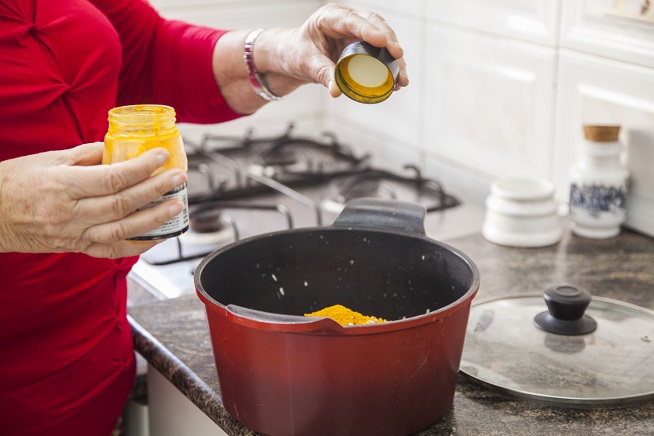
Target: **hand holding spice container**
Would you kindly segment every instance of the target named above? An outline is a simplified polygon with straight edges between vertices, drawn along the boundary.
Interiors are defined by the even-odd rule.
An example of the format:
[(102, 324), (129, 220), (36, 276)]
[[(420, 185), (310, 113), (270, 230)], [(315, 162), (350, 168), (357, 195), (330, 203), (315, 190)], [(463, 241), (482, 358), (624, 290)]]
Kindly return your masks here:
[(350, 44), (343, 51), (335, 68), (335, 81), (337, 85), (345, 95), (355, 101), (368, 104), (381, 102), (390, 97), (396, 85), (400, 69), (397, 60), (391, 56), (387, 49), (375, 47), (363, 41)]
[[(170, 154), (170, 158), (153, 175), (168, 169), (177, 168), (187, 171), (187, 160), (181, 135), (176, 125), (175, 109), (168, 106), (150, 104), (116, 107), (109, 111), (109, 128), (104, 140), (105, 146), (102, 163), (107, 164), (121, 162), (138, 156), (148, 150), (159, 147), (167, 149)], [(144, 208), (152, 207), (168, 199), (178, 198), (186, 205), (181, 213), (164, 224), (144, 234), (130, 239), (137, 240), (153, 240), (169, 238), (183, 234), (189, 227), (187, 188), (185, 183), (155, 201), (148, 204)]]

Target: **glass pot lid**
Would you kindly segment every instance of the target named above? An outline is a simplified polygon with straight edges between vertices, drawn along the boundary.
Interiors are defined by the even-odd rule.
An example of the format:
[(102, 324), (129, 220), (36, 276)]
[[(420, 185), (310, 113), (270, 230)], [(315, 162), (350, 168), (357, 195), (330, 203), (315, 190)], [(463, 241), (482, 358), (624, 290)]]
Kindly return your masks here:
[(471, 306), (460, 370), (468, 378), (486, 387), (515, 398), (564, 407), (585, 408), (627, 406), (654, 398), (654, 312), (637, 306), (606, 298), (594, 297), (585, 289), (568, 285), (550, 287), (541, 295), (510, 296), (480, 301)]

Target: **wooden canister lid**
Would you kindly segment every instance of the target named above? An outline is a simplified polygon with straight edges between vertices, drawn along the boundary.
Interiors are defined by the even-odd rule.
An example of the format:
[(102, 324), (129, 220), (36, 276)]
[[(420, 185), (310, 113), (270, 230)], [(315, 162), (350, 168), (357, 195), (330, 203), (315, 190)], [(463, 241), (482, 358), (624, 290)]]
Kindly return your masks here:
[(618, 137), (621, 126), (617, 125), (583, 125), (584, 135), (586, 140), (597, 142), (614, 142), (618, 140)]

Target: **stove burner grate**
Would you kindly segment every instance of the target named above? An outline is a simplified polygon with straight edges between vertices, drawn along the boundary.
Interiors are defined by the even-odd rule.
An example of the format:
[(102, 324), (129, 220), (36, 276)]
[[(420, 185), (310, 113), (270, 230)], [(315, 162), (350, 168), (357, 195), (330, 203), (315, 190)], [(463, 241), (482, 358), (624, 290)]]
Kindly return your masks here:
[[(294, 125), (290, 124), (287, 130), (281, 136), (260, 138), (254, 138), (251, 130), (242, 138), (211, 135), (205, 135), (199, 145), (185, 139), (190, 171), (200, 174), (205, 180), (206, 189), (202, 193), (189, 196), (190, 205), (209, 200), (246, 198), (263, 193), (269, 189), (256, 181), (254, 176), (264, 176), (290, 187), (296, 187), (320, 184), (334, 177), (355, 172), (365, 167), (369, 159), (368, 155), (356, 156), (350, 148), (338, 142), (335, 135), (326, 132), (322, 134), (328, 142), (321, 142), (313, 139), (291, 136)], [(220, 170), (211, 171), (212, 166), (217, 166)]]
[(438, 211), (457, 206), (461, 202), (444, 191), (441, 184), (435, 180), (422, 177), (421, 171), (415, 165), (408, 165), (403, 168), (414, 171), (413, 176), (404, 176), (385, 170), (370, 168), (344, 178), (335, 179), (332, 183), (332, 197), (323, 202), (329, 210), (339, 212), (346, 202), (356, 198), (367, 197), (378, 197), (414, 201), (424, 205), (428, 212)]

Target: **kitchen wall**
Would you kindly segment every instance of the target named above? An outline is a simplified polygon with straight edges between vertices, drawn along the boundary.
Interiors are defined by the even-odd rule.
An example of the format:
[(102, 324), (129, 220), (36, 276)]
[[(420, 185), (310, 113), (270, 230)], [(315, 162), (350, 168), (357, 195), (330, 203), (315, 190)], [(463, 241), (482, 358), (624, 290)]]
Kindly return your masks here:
[[(623, 125), (622, 140), (626, 144), (625, 159), (633, 175), (628, 207), (628, 225), (654, 236), (654, 9), (640, 16), (646, 0), (368, 0), (343, 0), (344, 4), (381, 13), (396, 31), (405, 50), (411, 84), (382, 104), (365, 106), (343, 98), (332, 100), (319, 85), (307, 85), (278, 103), (271, 104), (252, 117), (218, 126), (185, 126), (186, 135), (198, 135), (206, 130), (241, 133), (254, 125), (259, 132), (282, 131), (291, 120), (299, 131), (330, 130), (358, 150), (374, 153), (374, 164), (400, 169), (404, 163), (420, 163), (428, 176), (441, 180), (449, 191), (481, 204), (493, 179), (509, 177), (543, 177), (556, 183), (559, 200), (567, 200), (567, 170), (576, 159), (576, 145), (582, 138), (583, 123), (615, 123)], [(265, 27), (298, 25), (325, 1), (283, 0), (154, 0), (163, 15), (218, 27)]]

